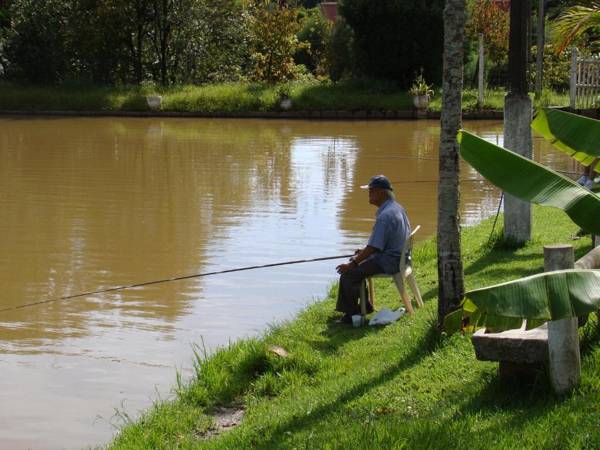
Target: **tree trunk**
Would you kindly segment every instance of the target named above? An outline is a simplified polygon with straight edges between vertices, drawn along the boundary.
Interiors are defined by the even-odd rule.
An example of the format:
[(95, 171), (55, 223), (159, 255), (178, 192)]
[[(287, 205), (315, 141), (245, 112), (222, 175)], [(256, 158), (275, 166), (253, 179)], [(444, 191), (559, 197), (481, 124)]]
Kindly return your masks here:
[(536, 100), (541, 97), (543, 78), (543, 60), (545, 41), (545, 0), (538, 0), (538, 14), (537, 37), (536, 71), (535, 92)]
[[(531, 5), (530, 0), (511, 1), (510, 12), (510, 18), (508, 92), (505, 98), (504, 119), (505, 138), (504, 143), (506, 148), (514, 151), (527, 158), (531, 159), (532, 153), (532, 143), (530, 126), (532, 113), (532, 104), (527, 92), (527, 59), (528, 51), (527, 28), (528, 20), (531, 13)], [(531, 238), (531, 204), (506, 193), (504, 212), (504, 237), (506, 241), (516, 246), (520, 246)]]
[(460, 244), (459, 181), (459, 161), (457, 133), (461, 126), (462, 112), (463, 68), (463, 52), (465, 13), (465, 0), (447, 0), (444, 13), (443, 87), (439, 157), (438, 214), (437, 246), (438, 254), (438, 278), (439, 282), (438, 325), (441, 325), (446, 314), (458, 306), (464, 295), (464, 283)]
[(485, 62), (484, 41), (484, 37), (483, 33), (479, 33), (479, 50), (478, 71), (478, 91), (477, 108), (481, 110), (483, 108), (484, 96), (484, 82)]

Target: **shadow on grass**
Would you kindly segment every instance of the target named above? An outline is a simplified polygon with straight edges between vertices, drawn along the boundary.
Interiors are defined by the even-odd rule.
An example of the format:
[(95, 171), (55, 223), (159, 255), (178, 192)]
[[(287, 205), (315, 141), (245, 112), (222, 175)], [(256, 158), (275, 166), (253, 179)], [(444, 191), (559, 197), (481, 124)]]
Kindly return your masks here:
[(321, 109), (354, 110), (382, 109), (397, 110), (412, 109), (412, 99), (408, 93), (399, 89), (394, 83), (372, 80), (355, 80), (353, 81), (330, 84), (315, 84), (311, 86), (304, 87), (301, 92), (294, 96), (294, 104), (296, 109)]
[(500, 274), (504, 273), (509, 274), (523, 273), (520, 268), (517, 270), (509, 265), (520, 262), (527, 262), (542, 258), (542, 254), (516, 254), (516, 250), (511, 251), (509, 250), (490, 250), (465, 268), (464, 272), (466, 276), (474, 274), (483, 271), (492, 266), (505, 265), (505, 268), (495, 268), (493, 273)]
[(370, 335), (380, 332), (384, 328), (366, 325), (361, 327), (355, 328), (350, 324), (344, 324), (336, 323), (337, 317), (330, 317), (326, 323), (326, 328), (320, 334), (325, 340), (312, 341), (308, 343), (317, 351), (327, 354), (333, 354), (337, 352), (339, 348), (354, 340), (358, 340)]
[(417, 365), (434, 350), (439, 344), (441, 336), (431, 325), (428, 330), (414, 345), (413, 349), (404, 357), (375, 376), (362, 381), (355, 386), (344, 391), (339, 395), (313, 410), (309, 416), (299, 417), (295, 416), (286, 420), (279, 422), (277, 427), (270, 432), (270, 438), (260, 444), (264, 448), (273, 448), (278, 442), (278, 437), (291, 433), (298, 432), (319, 422), (327, 420), (327, 416), (337, 413), (342, 406), (367, 393), (396, 376), (400, 372)]

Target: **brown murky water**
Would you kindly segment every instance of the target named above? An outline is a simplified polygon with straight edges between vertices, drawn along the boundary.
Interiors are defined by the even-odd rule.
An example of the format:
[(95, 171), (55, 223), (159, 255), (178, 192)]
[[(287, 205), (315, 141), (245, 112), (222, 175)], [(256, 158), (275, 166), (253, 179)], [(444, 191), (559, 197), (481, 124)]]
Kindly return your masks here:
[[(258, 264), (342, 254), (363, 243), (370, 230), (374, 211), (359, 188), (373, 174), (384, 173), (394, 180), (398, 199), (406, 208), (413, 225), (422, 224), (420, 239), (435, 233), (438, 122), (335, 122), (173, 119), (5, 118), (0, 120), (0, 309), (49, 298), (136, 282)], [(203, 343), (209, 350), (240, 337), (257, 334), (272, 323), (291, 318), (301, 307), (323, 296), (335, 276), (336, 260), (189, 280), (0, 312), (0, 448), (75, 448), (106, 443), (121, 424), (122, 413), (134, 416), (159, 396), (168, 396), (178, 370), (189, 375), (193, 344)], [(464, 181), (462, 188), (462, 221), (469, 225), (495, 213), (500, 193), (483, 181)], [(536, 141), (536, 159), (557, 169), (574, 170), (571, 161)], [(498, 122), (470, 122), (465, 127), (502, 144), (502, 125)], [(462, 178), (477, 178), (475, 171), (464, 165)]]

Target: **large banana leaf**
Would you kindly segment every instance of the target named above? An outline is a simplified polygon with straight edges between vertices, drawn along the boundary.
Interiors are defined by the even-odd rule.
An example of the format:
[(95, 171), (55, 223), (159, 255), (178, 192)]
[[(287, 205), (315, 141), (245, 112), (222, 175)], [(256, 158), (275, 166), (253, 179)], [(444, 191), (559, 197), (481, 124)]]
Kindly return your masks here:
[(527, 319), (527, 328), (534, 328), (547, 321), (583, 316), (597, 310), (600, 305), (600, 271), (594, 270), (571, 269), (551, 272), (547, 272), (467, 292), (461, 308), (445, 317), (445, 327), (448, 332), (456, 331), (467, 317), (469, 328), (487, 327), (497, 331), (519, 328), (523, 320)]
[(590, 165), (595, 158), (600, 156), (600, 121), (593, 119), (551, 108), (544, 108), (537, 111), (536, 116), (531, 125), (532, 129), (541, 135), (558, 149), (566, 153), (586, 166)]
[(573, 221), (588, 233), (600, 234), (600, 197), (579, 185), (570, 179), (520, 155), (484, 140), (468, 132), (461, 130), (458, 135), (461, 156), (487, 179), (502, 190), (522, 200), (541, 205), (556, 207), (565, 211)]

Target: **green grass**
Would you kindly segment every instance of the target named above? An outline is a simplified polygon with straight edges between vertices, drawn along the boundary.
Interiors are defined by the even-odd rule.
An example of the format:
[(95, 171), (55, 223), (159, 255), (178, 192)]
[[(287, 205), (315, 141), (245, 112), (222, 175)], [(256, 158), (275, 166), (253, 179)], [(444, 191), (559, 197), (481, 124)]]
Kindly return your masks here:
[[(354, 328), (334, 323), (335, 285), (324, 301), (310, 306), (295, 321), (275, 327), (262, 337), (238, 342), (206, 358), (197, 354), (196, 377), (188, 384), (178, 383), (175, 400), (157, 404), (138, 421), (125, 427), (109, 448), (118, 449), (216, 448), (220, 449), (281, 448), (536, 448), (592, 448), (600, 446), (600, 339), (591, 321), (583, 331), (581, 386), (570, 396), (558, 398), (552, 394), (546, 376), (541, 373), (533, 387), (505, 386), (498, 380), (496, 363), (476, 361), (469, 337), (458, 334), (448, 337), (435, 331), (437, 278), (435, 241), (429, 240), (418, 245), (414, 252), (417, 279), (426, 303), (415, 315), (383, 328), (372, 327)], [(504, 248), (498, 232), (487, 246), (492, 220), (463, 231), (463, 253), (467, 288), (475, 288), (543, 271), (543, 244), (572, 242), (578, 258), (591, 248), (590, 238), (571, 240), (577, 229), (564, 214), (556, 210), (536, 208), (534, 212), (534, 239), (519, 250)], [(207, 440), (202, 436), (211, 425), (210, 412), (216, 405), (233, 405), (246, 407), (246, 415), (241, 425), (233, 430)], [(377, 307), (398, 307), (399, 295), (388, 280), (376, 280)], [(290, 352), (289, 358), (281, 358), (266, 351), (269, 344), (280, 345)]]
[[(59, 87), (22, 86), (9, 83), (0, 83), (0, 110), (38, 111), (149, 111), (144, 95), (152, 92), (147, 88), (122, 86), (118, 87), (71, 86)], [(216, 113), (234, 113), (276, 111), (280, 109), (278, 103), (279, 94), (282, 86), (247, 83), (225, 83), (199, 86), (191, 85), (159, 88), (155, 91), (163, 96), (161, 110), (170, 111)], [(411, 96), (386, 82), (368, 81), (350, 81), (343, 83), (328, 83), (294, 82), (283, 86), (288, 90), (293, 101), (293, 110), (368, 110), (372, 109), (401, 110), (412, 109)]]
[[(0, 83), (0, 110), (33, 111), (150, 111), (144, 97), (151, 92), (148, 88), (127, 86), (109, 87), (81, 86), (57, 86), (53, 87), (25, 86), (8, 83)], [(371, 80), (356, 80), (337, 83), (295, 82), (283, 86), (288, 89), (293, 103), (292, 110), (302, 111), (311, 110), (336, 110), (345, 111), (368, 110), (413, 110), (412, 98), (407, 92), (400, 90), (391, 83)], [(160, 88), (155, 91), (163, 96), (161, 110), (166, 111), (234, 114), (238, 113), (279, 111), (278, 96), (282, 86), (246, 83), (230, 83), (196, 86), (189, 85)], [(505, 92), (501, 89), (486, 90), (484, 109), (502, 110)], [(537, 105), (568, 105), (568, 95), (545, 91)], [(470, 112), (476, 109), (477, 91), (472, 89), (466, 89), (463, 96), (463, 109)], [(432, 111), (441, 111), (441, 95), (438, 89), (428, 109)]]
[[(539, 100), (534, 99), (533, 94), (531, 96), (535, 107), (558, 106), (569, 106), (569, 93), (560, 93), (546, 89), (544, 89)], [(507, 90), (498, 88), (493, 88), (485, 90), (484, 95), (483, 110), (494, 110), (501, 111), (504, 107), (504, 98)], [(465, 89), (463, 92), (463, 111), (477, 111), (477, 103), (478, 91), (475, 89)], [(437, 92), (432, 100), (429, 107), (430, 111), (441, 111), (441, 93)]]

